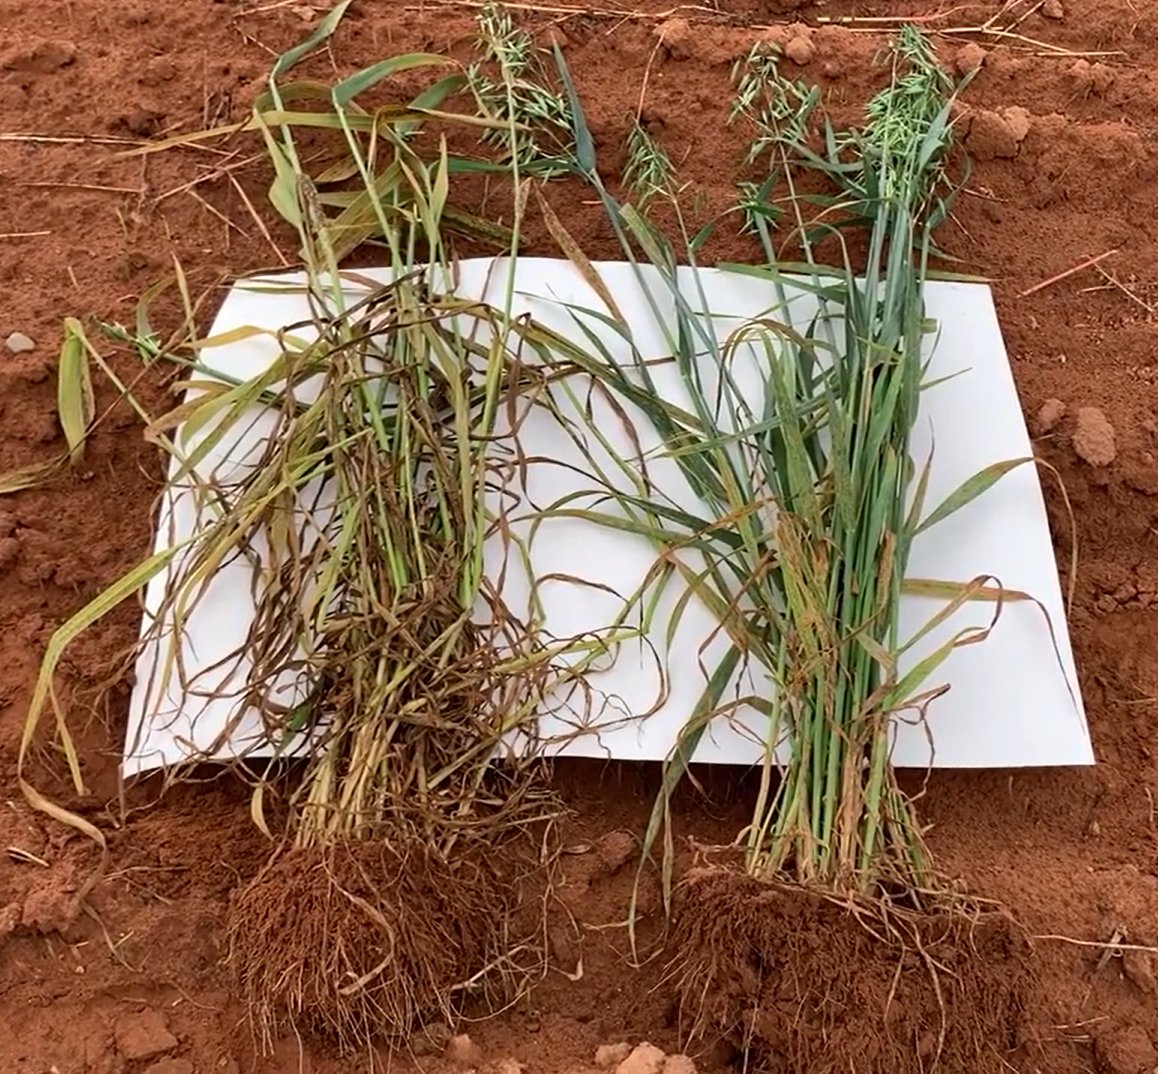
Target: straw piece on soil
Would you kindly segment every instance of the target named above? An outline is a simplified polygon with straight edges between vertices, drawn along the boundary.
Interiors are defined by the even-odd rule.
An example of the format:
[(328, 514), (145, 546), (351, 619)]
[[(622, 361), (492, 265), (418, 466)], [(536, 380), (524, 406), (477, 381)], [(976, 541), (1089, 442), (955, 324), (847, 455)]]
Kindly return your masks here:
[(1116, 248), (1090, 258), (1050, 278), (1020, 292), (1018, 297), (1025, 297), (1043, 290), (1084, 270), (1092, 267), (1119, 252)]

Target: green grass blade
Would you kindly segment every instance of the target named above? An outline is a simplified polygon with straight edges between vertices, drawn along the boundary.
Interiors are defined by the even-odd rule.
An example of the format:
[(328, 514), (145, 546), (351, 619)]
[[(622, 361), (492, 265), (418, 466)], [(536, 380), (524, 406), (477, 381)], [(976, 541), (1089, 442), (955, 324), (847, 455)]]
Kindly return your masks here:
[(64, 323), (64, 336), (59, 359), (57, 394), (59, 420), (69, 448), (69, 459), (74, 466), (81, 461), (89, 428), (94, 418), (94, 399), (83, 327), (75, 318), (68, 317)]
[(575, 162), (579, 171), (586, 176), (594, 176), (596, 172), (596, 158), (593, 139), (585, 120), (581, 105), (570, 71), (557, 42), (552, 45), (556, 65), (568, 104), (573, 127), (572, 131), (575, 150)]
[(340, 0), (320, 21), (312, 33), (302, 42), (283, 53), (275, 62), (270, 75), (270, 82), (275, 81), (327, 41), (337, 29), (352, 0)]
[[(664, 765), (661, 787), (649, 816), (642, 843), (641, 858), (629, 911), (633, 941), (639, 881), (651, 858), (651, 853), (662, 832), (667, 843), (672, 839), (669, 820), (672, 797), (685, 776), (701, 740), (712, 720), (718, 713), (722, 697), (740, 665), (741, 651), (733, 645), (714, 670), (687, 723), (682, 729), (676, 744)], [(664, 904), (669, 907), (672, 889), (674, 849), (670, 844), (663, 855), (661, 869)]]
[(369, 66), (349, 76), (336, 84), (332, 91), (332, 98), (339, 107), (345, 107), (359, 94), (376, 85), (381, 81), (402, 72), (424, 67), (441, 67), (454, 63), (449, 57), (427, 53), (411, 53), (392, 57)]
[(986, 467), (966, 480), (937, 506), (913, 532), (914, 536), (929, 529), (971, 503), (1008, 473), (1020, 466), (1035, 462), (1034, 458), (1030, 456), (997, 462)]

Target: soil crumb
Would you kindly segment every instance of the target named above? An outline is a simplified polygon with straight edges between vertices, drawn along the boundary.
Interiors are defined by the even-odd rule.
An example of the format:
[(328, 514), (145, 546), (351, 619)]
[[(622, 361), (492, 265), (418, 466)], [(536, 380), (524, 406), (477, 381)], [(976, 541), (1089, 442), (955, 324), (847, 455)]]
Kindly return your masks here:
[(626, 1042), (621, 1042), (614, 1044), (607, 1044), (599, 1046), (595, 1052), (594, 1061), (596, 1067), (602, 1070), (609, 1070), (617, 1067), (628, 1058), (632, 1050), (631, 1045)]
[(114, 1033), (118, 1051), (127, 1061), (138, 1061), (151, 1059), (176, 1049), (180, 1042), (170, 1031), (163, 1015), (155, 1010), (146, 1010), (140, 1013), (123, 1016), (115, 1025)]
[(452, 1062), (462, 1067), (475, 1068), (482, 1060), (482, 1051), (467, 1034), (459, 1034), (451, 1039), (446, 1048), (446, 1057)]
[(991, 161), (997, 159), (1012, 159), (1017, 156), (1021, 145), (1028, 134), (1031, 125), (1028, 111), (1020, 107), (1011, 107), (999, 112), (983, 109), (975, 112), (970, 116), (965, 145), (976, 160)]
[(1115, 430), (1100, 408), (1087, 406), (1079, 409), (1076, 416), (1076, 429), (1073, 436), (1073, 447), (1077, 456), (1094, 467), (1104, 467), (1110, 465), (1117, 456)]
[(635, 1048), (631, 1052), (616, 1068), (616, 1074), (661, 1074), (664, 1068), (666, 1056), (663, 1050), (645, 1041)]
[(1038, 431), (1042, 434), (1047, 434), (1053, 431), (1065, 415), (1067, 409), (1064, 402), (1055, 398), (1050, 398), (1044, 403), (1037, 412), (1036, 423)]
[(816, 46), (810, 34), (806, 29), (801, 28), (800, 32), (795, 33), (784, 46), (784, 53), (786, 57), (799, 66), (806, 66), (816, 57)]
[(975, 42), (968, 42), (957, 51), (954, 58), (954, 66), (959, 74), (966, 75), (978, 70), (983, 66), (987, 57), (987, 53), (985, 49)]
[(1151, 1074), (1158, 1062), (1158, 1053), (1148, 1034), (1140, 1025), (1134, 1025), (1114, 1027), (1104, 1032), (1097, 1038), (1095, 1050), (1099, 1071), (1103, 1074)]

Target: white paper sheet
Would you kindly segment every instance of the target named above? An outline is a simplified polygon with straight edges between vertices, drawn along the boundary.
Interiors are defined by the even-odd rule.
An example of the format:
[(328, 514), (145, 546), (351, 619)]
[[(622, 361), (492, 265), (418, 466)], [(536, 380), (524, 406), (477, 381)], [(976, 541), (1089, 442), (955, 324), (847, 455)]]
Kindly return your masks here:
[[(915, 539), (907, 575), (961, 583), (988, 574), (1041, 603), (1007, 603), (988, 641), (955, 650), (929, 684), (951, 687), (929, 707), (925, 724), (897, 721), (892, 761), (901, 767), (1002, 767), (1093, 764), (1093, 755), (1078, 686), (1042, 494), (1035, 467), (1021, 465), (966, 508)], [(913, 440), (913, 456), (922, 463), (936, 443), (926, 502), (930, 510), (965, 479), (992, 463), (1032, 454), (989, 289), (983, 285), (936, 281), (926, 287), (927, 314), (939, 323), (928, 379)], [(595, 703), (569, 718), (560, 712), (540, 720), (540, 736), (557, 742), (549, 749), (563, 755), (658, 760), (668, 755), (704, 686), (706, 671), (725, 646), (707, 609), (692, 602), (668, 646), (664, 639), (668, 616), (659, 613), (650, 642), (663, 657), (669, 678), (665, 702), (645, 719), (632, 718), (653, 708), (660, 691), (660, 667), (648, 647), (631, 642), (619, 650), (612, 666), (589, 676)], [(556, 572), (588, 580), (588, 588), (560, 581), (541, 586), (546, 631), (559, 638), (604, 628), (623, 606), (612, 593), (631, 594), (654, 563), (654, 551), (644, 540), (576, 519), (545, 522), (531, 547), (531, 568), (539, 579)], [(163, 659), (162, 642), (142, 650), (130, 711), (124, 765), (126, 776), (199, 757), (270, 756), (255, 718), (226, 729), (235, 701), (188, 695), (155, 673)], [(222, 565), (179, 636), (171, 633), (163, 644), (180, 648), (186, 681), (202, 669), (211, 684), (243, 682), (244, 668), (215, 669), (243, 640), (253, 618), (249, 565), (241, 559)], [(579, 341), (573, 308), (604, 309), (598, 297), (568, 261), (521, 258), (515, 271), (516, 309)], [(775, 302), (766, 280), (720, 270), (683, 271), (681, 287), (695, 308), (711, 310), (719, 339)], [(302, 293), (249, 285), (234, 286), (213, 325), (213, 336), (247, 325), (275, 330), (308, 318)], [(649, 306), (633, 268), (620, 262), (596, 264), (644, 355), (668, 354), (662, 326), (671, 314)], [(698, 762), (745, 764), (760, 762), (765, 752), (758, 713), (747, 707), (715, 721), (696, 752)], [(201, 352), (203, 363), (232, 377), (247, 378), (267, 367), (278, 351), (271, 338), (251, 338)], [(579, 453), (546, 412), (532, 415), (519, 432), (526, 455), (580, 463)], [(590, 484), (560, 465), (531, 464), (519, 494), (541, 506)], [(975, 603), (956, 612), (904, 656), (902, 673), (966, 626), (986, 626), (993, 607)], [(501, 302), (507, 264), (481, 259), (462, 263), (457, 293)], [(194, 532), (198, 514), (189, 496), (174, 491), (162, 513), (155, 549), (167, 548)], [(260, 414), (252, 428), (210, 456), (199, 469), (241, 466), (263, 434)], [(944, 602), (906, 596), (901, 611), (901, 638), (914, 634)], [(528, 580), (507, 562), (504, 596), (517, 615), (527, 603)], [(631, 449), (619, 421), (596, 403), (596, 419), (625, 455)], [(676, 499), (690, 495), (678, 476), (654, 462), (651, 477)], [(817, 307), (804, 293), (791, 301), (793, 323), (804, 325)], [(737, 696), (768, 690), (756, 668), (736, 681)], [(167, 579), (161, 574), (146, 590), (146, 616), (157, 613)], [(270, 689), (284, 705), (301, 696), (302, 684), (285, 680)], [(658, 369), (655, 377), (661, 394), (679, 391), (675, 371)], [(505, 547), (497, 540), (487, 547), (487, 567), (497, 578)], [(627, 354), (616, 334), (588, 320), (607, 345)], [(296, 275), (269, 278), (283, 286), (301, 281)], [(361, 273), (382, 281), (387, 272)]]

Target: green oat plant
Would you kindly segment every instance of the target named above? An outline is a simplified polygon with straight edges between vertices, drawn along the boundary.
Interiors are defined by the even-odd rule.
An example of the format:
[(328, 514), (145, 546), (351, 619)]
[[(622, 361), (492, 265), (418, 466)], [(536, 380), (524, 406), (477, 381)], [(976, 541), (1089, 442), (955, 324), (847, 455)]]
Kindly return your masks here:
[[(662, 828), (671, 794), (712, 717), (737, 702), (722, 698), (738, 666), (755, 661), (770, 683), (767, 696), (747, 698), (765, 717), (766, 775), (753, 821), (743, 837), (749, 871), (866, 895), (893, 881), (918, 892), (932, 880), (920, 830), (888, 764), (890, 720), (903, 711), (920, 713), (943, 688), (929, 683), (954, 647), (983, 640), (993, 623), (954, 638), (902, 676), (897, 661), (908, 649), (967, 602), (1029, 599), (984, 577), (963, 583), (905, 582), (905, 565), (912, 538), (964, 507), (1025, 459), (1009, 460), (977, 474), (930, 511), (924, 501), (930, 459), (917, 469), (908, 446), (926, 373), (925, 347), (933, 330), (922, 307), (932, 230), (947, 208), (943, 165), (951, 143), (950, 113), (955, 90), (917, 31), (907, 27), (897, 39), (891, 84), (869, 103), (865, 128), (839, 136), (827, 126), (824, 157), (807, 142), (818, 94), (779, 82), (774, 65), (760, 71), (775, 93), (756, 111), (762, 121), (755, 157), (774, 153), (774, 171), (790, 188), (781, 211), (794, 214), (803, 259), (790, 264), (776, 260), (767, 213), (750, 221), (765, 243), (767, 266), (728, 266), (768, 283), (769, 313), (718, 340), (694, 270), (696, 242), (682, 229), (679, 249), (632, 205), (615, 202), (598, 175), (577, 99), (576, 168), (592, 183), (654, 309), (675, 308), (667, 339), (685, 396), (677, 405), (659, 397), (651, 371), (656, 359), (640, 353), (614, 311), (573, 310), (582, 346), (558, 343), (570, 361), (651, 427), (704, 507), (701, 514), (676, 507), (649, 485), (640, 459), (616, 457), (614, 473), (601, 460), (590, 497), (605, 508), (581, 508), (573, 499), (547, 507), (648, 537), (664, 554), (655, 584), (668, 584), (673, 559), (690, 591), (717, 613), (731, 644), (666, 766), (665, 787), (646, 837), (650, 848)], [(914, 639), (897, 637), (897, 608), (905, 590), (944, 597), (947, 603)], [(824, 219), (804, 219), (804, 196), (792, 193), (793, 171), (801, 167), (824, 174), (840, 191), (823, 197)], [(867, 264), (857, 268), (843, 239), (852, 217), (868, 228)], [(745, 352), (756, 355), (764, 379), (758, 392), (732, 375)], [(630, 358), (621, 359), (586, 326), (597, 322), (619, 332)], [(833, 237), (844, 265), (821, 264), (815, 242), (824, 234)], [(807, 302), (815, 310), (801, 328), (793, 312)]]
[(623, 171), (623, 183), (632, 194), (634, 203), (641, 212), (645, 212), (649, 203), (657, 197), (670, 196), (675, 184), (675, 170), (668, 153), (649, 131), (642, 121), (637, 118), (632, 122), (627, 139), (627, 157)]
[[(740, 81), (737, 113), (755, 121), (757, 134), (747, 164), (766, 161), (770, 178), (745, 189), (745, 223), (763, 243), (767, 265), (726, 267), (768, 285), (766, 314), (720, 334), (697, 269), (702, 232), (689, 234), (673, 189), (665, 191), (680, 233), (674, 242), (633, 204), (617, 202), (604, 187), (565, 62), (558, 56), (576, 120), (576, 169), (593, 186), (657, 320), (666, 325), (667, 359), (642, 353), (610, 300), (606, 310), (572, 309), (579, 344), (555, 343), (582, 374), (569, 392), (576, 399), (597, 391), (616, 401), (634, 444), (659, 440), (660, 449), (629, 458), (559, 407), (560, 420), (587, 461), (591, 488), (543, 509), (645, 537), (659, 553), (642, 600), (655, 603), (655, 588), (678, 587), (669, 640), (681, 610), (694, 598), (713, 612), (726, 651), (704, 667), (706, 685), (664, 766), (663, 781), (643, 840), (646, 853), (661, 848), (665, 894), (672, 886), (671, 800), (710, 724), (744, 706), (758, 714), (765, 761), (752, 819), (738, 838), (747, 877), (690, 876), (675, 932), (677, 972), (693, 1025), (741, 1033), (749, 1044), (768, 1008), (796, 1004), (824, 970), (789, 958), (798, 949), (779, 936), (773, 890), (812, 893), (854, 912), (859, 925), (900, 949), (922, 950), (937, 911), (954, 908), (939, 937), (957, 937), (956, 910), (980, 904), (957, 899), (934, 873), (918, 819), (890, 764), (891, 724), (901, 715), (920, 720), (942, 692), (936, 673), (953, 649), (987, 639), (1005, 602), (1033, 599), (990, 578), (942, 581), (905, 579), (909, 549), (916, 535), (944, 521), (1028, 458), (988, 466), (932, 508), (924, 501), (932, 459), (914, 461), (909, 448), (934, 331), (922, 303), (935, 226), (946, 215), (953, 191), (946, 176), (956, 87), (937, 65), (927, 40), (906, 26), (891, 48), (891, 81), (869, 102), (863, 128), (839, 134), (825, 118), (817, 137), (818, 92), (783, 79), (775, 62), (760, 53), (754, 74)], [(972, 969), (946, 985), (936, 961), (925, 958), (934, 1015), (918, 1023), (932, 1030), (934, 1067), (948, 1044), (970, 1057), (991, 1045), (978, 1023), (1005, 1018), (1017, 1003), (976, 1012), (963, 1000)], [(988, 624), (964, 629), (902, 674), (899, 663), (909, 650), (963, 606), (989, 604)], [(786, 1052), (809, 1069), (826, 1069), (818, 1053), (836, 1024), (825, 1014), (815, 1037), (806, 1018), (785, 1029)], [(898, 608), (905, 591), (942, 599), (942, 606), (912, 638), (898, 635)], [(676, 463), (684, 490), (657, 489), (647, 471), (661, 460)], [(913, 1060), (911, 1044), (890, 1038), (877, 1057), (882, 1064)], [(785, 221), (798, 259), (785, 263), (773, 244), (774, 229)], [(657, 388), (657, 366), (675, 366), (680, 392), (663, 394)], [(826, 193), (805, 195), (799, 188), (803, 173), (826, 180)], [(893, 1033), (877, 1012), (867, 1011), (866, 1035)], [(753, 694), (734, 685), (745, 669), (767, 685)], [(868, 248), (859, 264), (846, 238), (857, 228)], [(834, 1010), (863, 1007), (854, 983)], [(824, 264), (819, 247), (826, 239), (836, 264)], [(833, 919), (833, 935), (847, 939), (841, 919)], [(611, 347), (595, 327), (619, 335)], [(945, 997), (962, 998), (960, 1011), (951, 1011)]]
[(537, 47), (528, 32), (516, 26), (510, 13), (502, 5), (488, 4), (477, 15), (478, 34), (476, 45), (481, 58), (467, 68), (466, 78), (483, 114), (501, 121), (483, 134), (483, 141), (502, 147), (506, 164), (525, 173), (532, 171), (546, 178), (569, 171), (573, 124), (567, 97), (553, 82), (549, 51)]
[[(21, 756), (22, 784), (32, 803), (104, 844), (100, 829), (52, 804), (23, 777), (27, 750), (50, 709), (78, 791), (84, 788), (81, 767), (53, 681), (64, 649), (112, 608), (162, 578), (162, 597), (148, 612), (142, 645), (157, 658), (139, 671), (150, 699), (176, 695), (193, 708), (206, 696), (230, 708), (210, 756), (241, 726), (256, 719), (278, 759), (233, 766), (253, 783), (252, 816), (276, 843), (269, 862), (235, 898), (229, 929), (231, 960), (261, 1037), (283, 1022), (326, 1033), (351, 1048), (375, 1036), (405, 1037), (426, 1017), (450, 1019), (465, 1000), (501, 1003), (543, 970), (541, 917), (525, 913), (524, 897), (543, 886), (544, 831), (558, 809), (534, 762), (535, 718), (561, 697), (568, 705), (585, 666), (607, 654), (608, 637), (544, 640), (535, 622), (516, 618), (483, 570), (484, 543), (495, 533), (494, 492), (508, 485), (510, 432), (543, 385), (544, 374), (521, 355), (542, 345), (532, 321), (455, 294), (451, 235), (501, 236), (517, 251), (519, 211), (506, 233), (452, 208), (452, 178), (472, 168), (421, 129), (432, 120), (488, 131), (511, 120), (439, 112), (437, 105), (468, 84), (462, 72), (439, 81), (409, 105), (362, 107), (357, 100), (402, 70), (446, 67), (443, 57), (395, 56), (329, 86), (283, 77), (333, 33), (347, 5), (343, 2), (304, 43), (279, 58), (250, 119), (230, 131), (260, 133), (274, 171), (269, 201), (297, 233), (304, 272), (295, 283), (268, 277), (246, 285), (302, 294), (310, 315), (295, 326), (240, 328), (218, 338), (198, 338), (186, 289), (187, 331), (167, 344), (152, 329), (147, 293), (134, 330), (105, 325), (107, 335), (135, 344), (144, 363), (179, 366), (186, 400), (147, 424), (146, 435), (170, 455), (169, 492), (196, 511), (193, 535), (149, 557), (55, 633), (29, 710)], [(249, 566), (255, 616), (241, 646), (208, 669), (190, 670), (182, 654), (188, 625), (222, 566), (241, 561)], [(241, 379), (213, 367), (213, 348), (249, 338), (272, 343), (273, 361), (258, 375)], [(386, 284), (341, 267), (344, 256), (369, 238), (383, 246), (392, 271)], [(87, 420), (84, 398), (67, 408), (70, 448)], [(338, 149), (302, 137), (320, 129), (338, 137)], [(77, 361), (101, 356), (83, 336)], [(520, 756), (509, 747), (516, 733), (531, 747)], [(339, 197), (324, 188), (354, 181)]]

